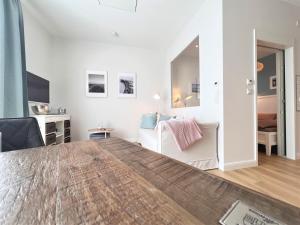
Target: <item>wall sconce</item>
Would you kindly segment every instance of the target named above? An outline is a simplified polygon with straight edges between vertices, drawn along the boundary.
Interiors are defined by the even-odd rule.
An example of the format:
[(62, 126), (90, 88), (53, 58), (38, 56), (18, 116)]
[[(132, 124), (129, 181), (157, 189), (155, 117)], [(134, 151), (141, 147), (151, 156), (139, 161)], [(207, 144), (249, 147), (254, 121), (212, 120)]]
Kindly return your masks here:
[(157, 93), (153, 95), (153, 99), (156, 100), (160, 100), (161, 98), (159, 94)]
[(180, 102), (184, 104), (185, 107), (187, 107), (187, 102), (193, 98), (193, 97), (194, 96), (190, 95), (188, 96), (183, 99), (182, 99), (179, 97), (178, 97), (172, 102), (175, 104), (180, 103)]
[(181, 100), (180, 96), (179, 98), (178, 96), (174, 101), (175, 104), (179, 103)]
[(187, 106), (187, 102), (193, 98), (193, 96), (191, 95), (189, 96), (188, 96), (184, 99), (184, 103), (185, 107)]
[(193, 98), (193, 96), (191, 94), (189, 97), (188, 95), (185, 99), (185, 101), (187, 101)]
[(160, 112), (160, 101), (161, 97), (159, 93), (157, 93), (153, 95), (153, 99), (156, 101), (157, 107), (156, 105), (157, 108), (157, 112)]

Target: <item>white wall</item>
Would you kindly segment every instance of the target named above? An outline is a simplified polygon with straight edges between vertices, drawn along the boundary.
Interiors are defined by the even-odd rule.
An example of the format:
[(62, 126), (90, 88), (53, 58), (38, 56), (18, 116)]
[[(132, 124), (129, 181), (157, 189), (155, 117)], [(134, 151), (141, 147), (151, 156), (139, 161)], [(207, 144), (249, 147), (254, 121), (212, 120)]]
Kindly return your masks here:
[[(252, 95), (246, 95), (246, 78), (255, 80), (254, 73), (254, 54), (253, 29), (267, 33), (271, 36), (279, 39), (286, 36), (295, 41), (295, 64), (296, 73), (300, 74), (300, 65), (299, 61), (300, 47), (300, 29), (296, 27), (296, 22), (300, 17), (300, 9), (294, 6), (289, 5), (276, 0), (242, 0), (227, 0), (223, 2), (224, 8), (223, 34), (224, 46), (224, 145), (224, 168), (228, 169), (243, 165), (246, 166), (254, 165), (255, 157), (255, 140), (254, 107), (255, 101)], [(297, 128), (299, 135), (300, 125), (300, 116), (298, 112)], [(294, 79), (293, 76), (288, 79)], [(297, 145), (299, 150), (299, 142)]]
[[(153, 112), (158, 110), (158, 103), (153, 99), (153, 95), (158, 92), (162, 92), (163, 86), (163, 56), (157, 51), (148, 50), (131, 47), (104, 44), (93, 42), (81, 42), (66, 40), (56, 39), (53, 51), (53, 55), (54, 61), (52, 70), (55, 75), (63, 77), (63, 80), (59, 86), (61, 90), (59, 103), (64, 107), (66, 107), (68, 112), (72, 117), (72, 134), (73, 140), (82, 140), (88, 138), (88, 129), (97, 127), (101, 121), (106, 126), (116, 129), (113, 135), (132, 140), (136, 140), (138, 136), (138, 130), (141, 117), (143, 113)], [(86, 70), (99, 70), (108, 72), (108, 98), (90, 98), (85, 96)], [(118, 98), (118, 72), (133, 72), (137, 74), (137, 98)]]
[(259, 96), (257, 99), (257, 112), (260, 113), (276, 113), (277, 115), (277, 95), (271, 95), (267, 96)]
[[(165, 103), (167, 107), (167, 111), (172, 114), (187, 117), (193, 117), (201, 123), (218, 122), (220, 123), (219, 134), (219, 144), (220, 164), (222, 164), (222, 151), (223, 134), (222, 121), (222, 96), (219, 94), (222, 93), (223, 56), (222, 23), (222, 1), (218, 0), (206, 0), (198, 12), (181, 32), (177, 36), (175, 40), (168, 49), (166, 64), (166, 86), (168, 87), (165, 92)], [(200, 68), (200, 106), (196, 107), (176, 109), (171, 109), (171, 64), (172, 60), (178, 56), (199, 34)], [(213, 84), (218, 81), (218, 85)]]
[[(40, 24), (36, 18), (31, 15), (29, 8), (24, 3), (23, 7), (26, 49), (27, 70), (50, 81), (50, 106), (56, 108), (61, 106), (67, 108), (67, 112), (72, 116), (72, 134), (73, 140), (81, 140), (89, 138), (87, 130), (90, 128), (97, 127), (101, 121), (107, 126), (115, 128), (114, 136), (115, 135), (132, 140), (137, 140), (140, 119), (142, 114), (152, 111), (157, 111), (162, 108), (157, 101), (153, 100), (152, 96), (156, 93), (162, 92), (163, 80), (163, 58), (161, 52), (128, 47), (115, 46), (90, 42), (79, 42), (61, 39), (52, 37), (44, 27)], [(108, 98), (87, 98), (85, 95), (85, 76), (86, 70), (104, 70), (108, 71)], [(133, 99), (122, 99), (117, 97), (117, 78), (118, 72), (133, 72), (137, 73), (137, 98)]]
[(23, 7), (24, 28), (25, 38), (26, 64), (27, 70), (28, 71), (50, 81), (50, 101), (51, 105), (57, 107), (57, 103), (59, 99), (59, 95), (56, 94), (60, 92), (59, 86), (61, 77), (56, 77), (52, 72), (52, 63), (53, 57), (52, 57), (54, 45), (54, 39), (44, 27), (40, 24), (36, 18), (32, 16), (29, 10), (26, 5), (22, 5)]
[[(263, 1), (257, 0), (230, 0), (224, 1), (217, 0), (213, 1), (205, 1), (197, 14), (179, 35), (169, 49), (167, 56), (167, 83), (169, 87), (166, 100), (168, 112), (178, 115), (183, 115), (187, 117), (194, 117), (201, 122), (210, 122), (219, 121), (220, 125), (219, 134), (219, 153), (221, 169), (230, 169), (255, 165), (255, 130), (254, 113), (256, 101), (252, 95), (246, 95), (246, 78), (254, 80), (254, 64), (253, 33), (254, 29), (276, 36), (280, 39), (282, 35), (295, 40), (295, 63), (299, 56), (299, 35), (300, 29), (295, 26), (300, 14), (299, 8), (283, 3), (278, 0), (267, 0)], [(170, 62), (199, 34), (200, 65), (201, 105), (197, 107), (185, 109), (170, 109)], [(297, 135), (300, 131), (300, 114), (297, 112)], [(300, 74), (300, 63), (295, 64), (296, 73)], [(214, 81), (218, 81), (218, 88), (214, 88)], [(299, 140), (296, 147), (300, 149)]]
[(49, 62), (51, 57), (52, 38), (48, 32), (39, 24), (37, 20), (33, 18), (29, 12), (27, 11), (26, 7), (23, 7), (24, 25), (25, 39), (26, 61), (27, 70), (44, 78), (49, 80), (50, 76), (49, 71), (51, 66)]
[[(183, 115), (191, 117), (194, 117), (200, 121), (205, 122), (215, 122), (218, 120), (219, 102), (218, 89), (214, 84), (215, 81), (220, 81), (222, 73), (221, 67), (222, 63), (222, 2), (218, 0), (208, 0), (210, 1), (205, 1), (199, 11), (181, 32), (177, 36), (175, 40), (168, 49), (167, 56), (166, 70), (167, 72), (167, 84), (168, 88), (165, 93), (166, 97), (166, 102), (168, 111), (177, 115)], [(200, 67), (200, 107), (195, 107), (183, 109), (171, 109), (171, 73), (171, 63), (195, 38), (199, 35)]]

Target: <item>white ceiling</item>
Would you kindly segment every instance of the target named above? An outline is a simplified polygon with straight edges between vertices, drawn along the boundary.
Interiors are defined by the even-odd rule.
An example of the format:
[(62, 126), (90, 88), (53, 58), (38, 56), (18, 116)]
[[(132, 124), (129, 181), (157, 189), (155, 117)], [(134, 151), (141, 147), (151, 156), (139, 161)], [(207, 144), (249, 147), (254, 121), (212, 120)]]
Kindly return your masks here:
[(104, 0), (97, 0), (99, 3), (100, 4), (104, 5), (118, 9), (119, 9), (131, 12), (135, 12), (136, 10), (137, 4), (137, 0)]
[(297, 6), (300, 6), (300, 0), (280, 0), (282, 1), (290, 3)]
[[(198, 10), (204, 0), (138, 0), (137, 12), (133, 13), (99, 5), (98, 0), (22, 0), (24, 6), (55, 36), (66, 38), (104, 42), (148, 48), (163, 48), (173, 41), (177, 34)], [(114, 31), (120, 34), (118, 38), (113, 35)]]

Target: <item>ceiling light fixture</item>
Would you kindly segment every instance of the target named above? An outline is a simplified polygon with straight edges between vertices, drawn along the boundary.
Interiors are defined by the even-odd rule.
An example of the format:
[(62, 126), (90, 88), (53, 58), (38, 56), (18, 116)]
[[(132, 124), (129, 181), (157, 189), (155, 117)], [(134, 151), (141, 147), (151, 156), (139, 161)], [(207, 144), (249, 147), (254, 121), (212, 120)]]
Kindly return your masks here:
[(98, 0), (99, 5), (102, 6), (112, 7), (113, 8), (130, 12), (136, 12), (137, 8), (137, 0)]
[(264, 64), (260, 62), (257, 62), (257, 71), (260, 72), (264, 69)]
[(112, 33), (114, 37), (118, 38), (120, 36), (118, 32), (116, 32), (116, 31)]
[(198, 43), (197, 45), (195, 45), (196, 48), (200, 48), (199, 47)]

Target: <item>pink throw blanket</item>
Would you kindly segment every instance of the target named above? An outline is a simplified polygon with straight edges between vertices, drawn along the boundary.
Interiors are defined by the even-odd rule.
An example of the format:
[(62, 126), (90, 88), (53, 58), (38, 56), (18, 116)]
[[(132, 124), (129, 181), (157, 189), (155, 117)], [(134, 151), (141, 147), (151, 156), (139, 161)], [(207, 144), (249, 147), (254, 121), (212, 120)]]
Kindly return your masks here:
[(184, 120), (172, 120), (166, 121), (166, 123), (170, 128), (177, 145), (181, 151), (187, 150), (190, 146), (202, 138), (202, 132), (196, 121), (193, 119), (186, 119)]

